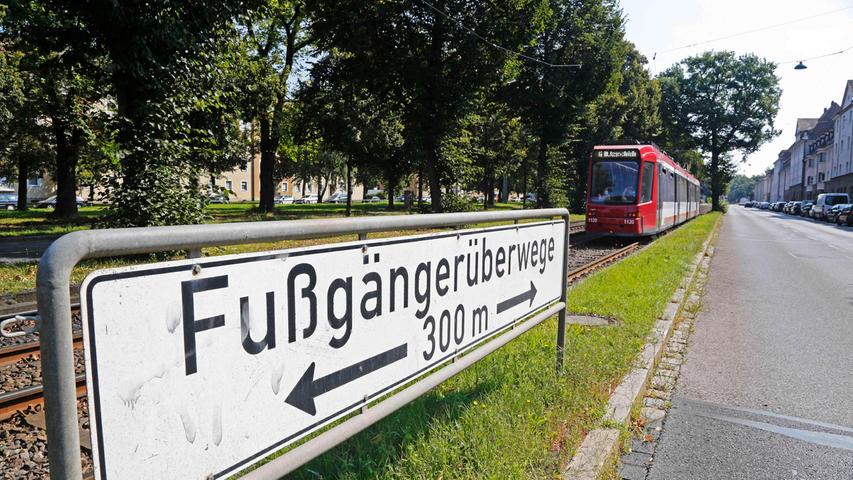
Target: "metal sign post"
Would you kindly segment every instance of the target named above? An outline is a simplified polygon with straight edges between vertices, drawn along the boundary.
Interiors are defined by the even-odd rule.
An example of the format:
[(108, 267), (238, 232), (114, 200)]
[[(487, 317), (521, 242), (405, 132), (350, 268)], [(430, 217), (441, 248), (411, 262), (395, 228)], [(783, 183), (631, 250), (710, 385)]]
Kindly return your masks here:
[[(356, 233), (363, 239), (367, 233), (408, 228), (457, 226), (484, 222), (561, 217), (562, 221), (549, 221), (241, 255), (188, 260), (105, 270), (89, 276), (82, 288), (87, 379), (97, 477), (145, 477), (220, 478), (247, 466), (412, 381), (416, 383), (252, 473), (256, 476), (277, 475), (293, 469), (387, 415), (555, 313), (559, 314), (557, 361), (560, 367), (563, 353), (569, 220), (565, 209), (355, 219), (292, 221), (75, 232), (58, 239), (42, 258), (37, 279), (42, 321), (42, 355), (51, 478), (80, 478), (68, 280), (72, 267), (84, 258)], [(443, 363), (460, 358), (455, 362), (417, 381)]]

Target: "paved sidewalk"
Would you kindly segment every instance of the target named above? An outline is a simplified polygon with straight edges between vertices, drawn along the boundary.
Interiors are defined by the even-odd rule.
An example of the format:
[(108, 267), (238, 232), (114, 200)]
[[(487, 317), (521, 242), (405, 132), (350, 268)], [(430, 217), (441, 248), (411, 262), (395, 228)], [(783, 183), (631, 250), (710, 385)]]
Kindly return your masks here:
[(706, 296), (690, 337), (686, 355), (647, 477), (651, 479), (778, 479), (853, 480), (853, 230), (778, 214), (733, 206), (726, 217), (711, 265)]

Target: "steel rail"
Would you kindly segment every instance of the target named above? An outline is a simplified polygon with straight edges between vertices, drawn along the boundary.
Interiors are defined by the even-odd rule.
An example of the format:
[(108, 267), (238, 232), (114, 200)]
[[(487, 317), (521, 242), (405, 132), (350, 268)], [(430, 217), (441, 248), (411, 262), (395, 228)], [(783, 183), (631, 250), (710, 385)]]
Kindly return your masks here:
[[(639, 243), (634, 243), (590, 262), (569, 272), (567, 277), (570, 282), (630, 253), (639, 248)], [(35, 341), (0, 349), (0, 366), (11, 364), (6, 360), (20, 352), (24, 353), (17, 358), (22, 358), (30, 354), (39, 354), (39, 342)], [(10, 415), (6, 412), (14, 413), (14, 409), (10, 409), (2, 402), (4, 398), (14, 398), (14, 394), (19, 391), (15, 391), (0, 395), (0, 420), (8, 419)], [(82, 347), (82, 334), (77, 332), (74, 336), (74, 343), (75, 347)], [(40, 397), (42, 390), (40, 385), (35, 385), (22, 390), (35, 391)], [(41, 403), (41, 398), (34, 398), (32, 404)], [(77, 377), (78, 382), (85, 380), (85, 376), (81, 375)], [(26, 408), (29, 404), (23, 404), (19, 409)], [(85, 385), (82, 392), (85, 393)]]
[[(0, 368), (13, 364), (19, 360), (32, 355), (40, 355), (40, 341), (36, 340), (27, 342), (0, 347)], [(82, 348), (83, 344), (83, 337), (81, 331), (73, 334), (72, 340), (75, 348)]]
[(568, 281), (571, 282), (610, 262), (633, 252), (639, 248), (639, 242), (635, 242), (625, 247), (601, 257), (570, 271), (567, 276)]
[[(44, 404), (43, 385), (37, 384), (28, 387), (0, 394), (0, 421), (9, 419), (16, 413), (24, 410), (32, 406)], [(75, 377), (76, 393), (77, 399), (86, 395), (85, 375), (80, 374)]]

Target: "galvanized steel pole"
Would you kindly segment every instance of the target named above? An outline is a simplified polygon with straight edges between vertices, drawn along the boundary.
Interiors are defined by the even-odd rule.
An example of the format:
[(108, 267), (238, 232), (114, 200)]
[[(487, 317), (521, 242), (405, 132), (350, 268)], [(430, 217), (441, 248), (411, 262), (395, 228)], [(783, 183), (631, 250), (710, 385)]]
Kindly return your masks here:
[[(401, 216), (394, 217), (352, 218), (325, 220), (301, 220), (221, 224), (78, 231), (67, 234), (55, 241), (41, 257), (37, 277), (37, 293), (41, 326), (41, 358), (51, 479), (82, 479), (77, 417), (70, 295), (69, 291), (70, 275), (75, 265), (83, 259), (157, 252), (171, 250), (195, 250), (205, 247), (266, 242), (292, 239), (317, 238), (356, 233), (366, 236), (369, 232), (379, 232), (405, 228), (451, 227), (469, 224), (528, 219), (562, 217), (565, 221), (565, 244), (568, 248), (569, 216), (567, 209), (551, 209)], [(565, 321), (565, 277), (567, 272), (565, 264), (563, 270), (562, 312), (558, 337), (558, 362), (562, 362)]]
[[(564, 258), (562, 276), (562, 282), (560, 302), (567, 305), (567, 292), (568, 282), (567, 278), (568, 272), (568, 257), (570, 245), (570, 217), (568, 212), (563, 216), (565, 225), (563, 254), (564, 252)], [(556, 351), (557, 358), (556, 363), (558, 373), (562, 371), (564, 363), (564, 357), (567, 307), (565, 307), (559, 312), (558, 319), (557, 346)]]

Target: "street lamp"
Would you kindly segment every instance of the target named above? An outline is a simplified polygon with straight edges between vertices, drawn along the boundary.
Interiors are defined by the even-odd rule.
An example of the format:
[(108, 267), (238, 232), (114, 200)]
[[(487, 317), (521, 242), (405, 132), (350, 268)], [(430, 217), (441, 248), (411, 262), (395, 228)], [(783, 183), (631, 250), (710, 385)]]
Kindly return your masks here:
[(807, 66), (804, 65), (802, 61), (801, 61), (793, 68), (796, 70), (802, 70), (807, 69)]

